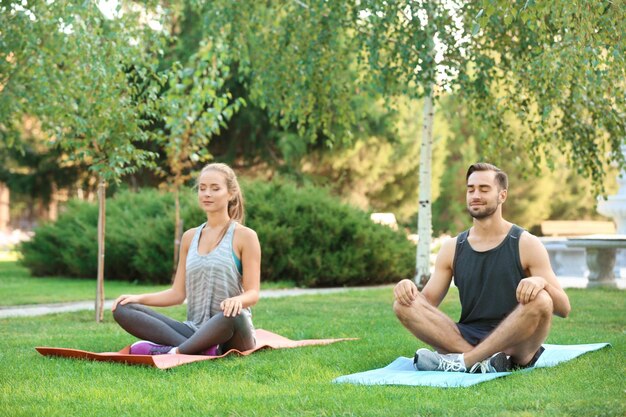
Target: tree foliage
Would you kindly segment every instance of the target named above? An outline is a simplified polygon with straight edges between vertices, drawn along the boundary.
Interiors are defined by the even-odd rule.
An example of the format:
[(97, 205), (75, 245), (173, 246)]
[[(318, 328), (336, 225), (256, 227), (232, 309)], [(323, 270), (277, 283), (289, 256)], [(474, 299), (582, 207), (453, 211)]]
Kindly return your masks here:
[[(449, 197), (458, 185), (454, 172), (463, 177), (465, 166), (478, 157), (500, 162), (514, 173), (530, 168), (548, 178), (567, 177), (592, 194), (586, 181), (564, 171), (563, 164), (594, 180), (598, 190), (604, 182), (610, 161), (622, 161), (619, 147), (626, 139), (623, 26), (625, 9), (624, 0), (584, 2), (484, 1), (294, 1), (290, 2), (216, 1), (143, 2), (139, 10), (128, 7), (114, 19), (105, 18), (93, 3), (38, 1), (0, 1), (0, 137), (5, 145), (22, 145), (27, 157), (30, 144), (24, 135), (23, 116), (35, 116), (43, 131), (38, 144), (58, 146), (54, 159), (62, 166), (85, 164), (117, 178), (150, 161), (153, 152), (190, 148), (172, 140), (186, 130), (199, 139), (198, 151), (207, 149), (207, 137), (216, 133), (185, 117), (201, 107), (203, 91), (212, 91), (220, 98), (226, 90), (250, 103), (208, 145), (224, 159), (267, 172), (286, 169), (332, 185), (339, 194), (349, 192), (351, 201), (376, 210), (395, 211), (402, 218), (411, 215), (416, 193), (416, 130), (418, 115), (402, 110), (404, 96), (422, 97), (434, 83), (438, 106), (445, 113), (435, 121), (434, 181), (435, 230), (449, 230), (465, 223), (456, 220), (464, 210), (437, 198), (438, 191)], [(158, 2), (161, 8), (157, 16), (171, 36), (163, 43), (158, 32), (146, 29), (139, 11), (154, 10)], [(571, 212), (562, 204), (560, 209), (548, 210), (536, 218)], [(210, 66), (220, 44), (218, 74)], [(443, 135), (448, 126), (460, 135), (456, 138)], [(177, 152), (171, 152), (170, 161), (181, 161)], [(529, 201), (546, 200), (526, 193)], [(12, 163), (28, 161), (11, 156)], [(446, 106), (460, 110), (448, 113)], [(586, 217), (590, 210), (577, 211)]]
[[(552, 170), (546, 162), (541, 162), (539, 169), (533, 169), (529, 155), (516, 153), (508, 149), (504, 149), (497, 155), (488, 155), (489, 150), (484, 144), (484, 137), (497, 136), (497, 128), (482, 125), (461, 102), (450, 97), (442, 101), (440, 115), (441, 119), (449, 121), (449, 129), (446, 133), (445, 142), (446, 155), (441, 163), (444, 173), (440, 180), (440, 195), (433, 203), (433, 229), (437, 234), (446, 233), (454, 235), (471, 226), (471, 217), (467, 214), (464, 190), (466, 169), (471, 163), (478, 160), (489, 160), (509, 173), (509, 197), (503, 208), (505, 217), (509, 220), (536, 233), (540, 232), (541, 221), (552, 219), (557, 220), (603, 219), (595, 210), (597, 201), (594, 191), (592, 179), (578, 174), (568, 166), (566, 155), (554, 155)], [(607, 192), (614, 192), (617, 170), (611, 167), (604, 183)], [(510, 128), (514, 135), (520, 135), (524, 128), (518, 123), (512, 123)]]
[(165, 150), (170, 170), (174, 174), (171, 180), (177, 188), (189, 178), (185, 174), (194, 163), (208, 160), (211, 156), (208, 150), (210, 139), (226, 127), (226, 123), (244, 102), (240, 99), (233, 100), (231, 93), (223, 88), (229, 71), (222, 58), (224, 46), (215, 41), (205, 44), (184, 63), (176, 61), (160, 74), (165, 81), (165, 89), (160, 95), (155, 111), (162, 122), (163, 128), (154, 130), (154, 138)]
[[(626, 12), (625, 1), (551, 2), (484, 0), (484, 8), (478, 15), (472, 45), (471, 63), (460, 76), (461, 93), (465, 102), (473, 104), (477, 118), (487, 125), (497, 128), (486, 143), (492, 156), (507, 148), (520, 155), (527, 155), (537, 170), (545, 160), (551, 168), (558, 154), (565, 154), (568, 162), (578, 173), (592, 178), (598, 190), (603, 190), (602, 184), (611, 161), (618, 161), (622, 167), (625, 163), (620, 147), (626, 139), (626, 39), (623, 34)], [(523, 127), (516, 132), (510, 128), (517, 124)], [(518, 157), (517, 163), (526, 163)]]
[[(459, 93), (458, 97), (484, 126), (494, 127), (496, 134), (486, 138), (483, 144), (493, 157), (503, 149), (511, 149), (514, 154), (527, 155), (536, 170), (544, 160), (550, 166), (556, 154), (565, 154), (570, 165), (593, 180), (600, 189), (610, 161), (624, 162), (619, 148), (626, 136), (624, 80), (624, 38), (621, 34), (626, 10), (623, 0), (586, 2), (549, 2), (486, 0), (479, 2), (451, 1), (372, 1), (346, 2), (231, 3), (223, 1), (213, 2), (202, 11), (208, 26), (225, 34), (244, 73), (251, 75), (248, 86), (252, 92), (252, 100), (266, 107), (274, 119), (284, 126), (294, 123), (316, 137), (343, 136), (347, 138), (357, 114), (352, 114), (353, 96), (373, 90), (383, 92), (388, 99), (400, 93), (419, 98), (434, 84), (437, 94)], [(510, 129), (518, 123), (523, 129)]]
[(267, 111), (272, 121), (285, 128), (294, 124), (298, 135), (313, 142), (320, 136), (332, 140), (343, 140), (351, 135), (347, 128), (355, 119), (353, 100), (357, 92), (353, 80), (359, 76), (352, 67), (355, 48), (352, 40), (345, 31), (349, 18), (349, 4), (344, 2), (316, 2), (308, 5), (302, 2), (287, 2), (269, 5), (248, 0), (237, 4), (227, 1), (216, 1), (204, 6), (202, 14), (210, 32), (221, 32), (231, 49), (232, 56), (238, 63), (241, 76), (245, 77), (250, 93), (251, 100)]
[(35, 1), (24, 2), (4, 1), (0, 6), (0, 26), (2, 33), (0, 49), (0, 84), (2, 88), (0, 95), (0, 135), (9, 143), (19, 146), (17, 132), (22, 116), (27, 115), (38, 118), (42, 129), (50, 135), (50, 145), (61, 147), (70, 159), (85, 162), (106, 181), (117, 181), (124, 175), (149, 162), (154, 155), (137, 147), (136, 142), (147, 139), (144, 129), (149, 108), (146, 104), (154, 97), (155, 91), (141, 81), (149, 78), (142, 40), (145, 28), (138, 24), (137, 16), (131, 12), (115, 19), (106, 19), (93, 2), (80, 3), (60, 0), (55, 2)]

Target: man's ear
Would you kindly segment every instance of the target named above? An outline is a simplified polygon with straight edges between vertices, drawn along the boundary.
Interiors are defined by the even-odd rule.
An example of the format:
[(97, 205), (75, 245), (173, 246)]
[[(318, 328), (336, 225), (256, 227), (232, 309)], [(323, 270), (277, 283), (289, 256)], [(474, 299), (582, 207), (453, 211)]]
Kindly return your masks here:
[(499, 203), (502, 204), (506, 201), (508, 194), (508, 190), (504, 189), (502, 190), (500, 190), (498, 198)]

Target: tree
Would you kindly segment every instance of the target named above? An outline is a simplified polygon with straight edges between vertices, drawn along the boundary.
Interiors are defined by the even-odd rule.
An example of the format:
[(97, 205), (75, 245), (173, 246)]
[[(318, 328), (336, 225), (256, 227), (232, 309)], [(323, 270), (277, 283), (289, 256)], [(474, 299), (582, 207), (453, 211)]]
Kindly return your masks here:
[(197, 163), (212, 158), (207, 148), (211, 138), (220, 132), (220, 130), (244, 102), (240, 99), (233, 100), (230, 92), (224, 90), (224, 81), (228, 76), (228, 68), (223, 61), (224, 47), (215, 39), (202, 45), (198, 51), (189, 57), (189, 61), (184, 65), (177, 61), (162, 74), (167, 80), (167, 88), (161, 95), (157, 108), (158, 117), (163, 120), (164, 128), (154, 131), (156, 141), (164, 147), (171, 176), (167, 176), (167, 182), (175, 197), (174, 270), (177, 266), (182, 226), (180, 211), (180, 188), (190, 177), (189, 170)]
[[(552, 168), (559, 154), (565, 155), (569, 165), (575, 168), (579, 174), (592, 178), (597, 191), (604, 192), (603, 183), (612, 160), (622, 167), (626, 164), (619, 148), (626, 140), (626, 39), (623, 35), (623, 27), (626, 20), (626, 6), (623, 0), (583, 2), (550, 2), (485, 0), (476, 22), (471, 63), (459, 77), (463, 102), (473, 103), (479, 121), (496, 129), (497, 136), (491, 138), (487, 144), (492, 155), (504, 148), (510, 148), (515, 154), (528, 155), (536, 170), (544, 160)], [(519, 125), (522, 129), (510, 129)], [(525, 163), (518, 158), (517, 163)]]
[[(418, 247), (418, 279), (425, 281), (429, 275), (430, 231), (430, 169), (432, 137), (433, 103), (436, 92), (447, 89), (449, 77), (438, 77), (438, 67), (450, 76), (463, 62), (462, 49), (450, 47), (458, 43), (456, 39), (463, 28), (456, 28), (454, 19), (460, 7), (452, 2), (396, 2), (362, 1), (357, 3), (333, 2), (291, 3), (274, 8), (255, 9), (252, 4), (234, 9), (223, 3), (219, 12), (211, 15), (226, 18), (219, 23), (226, 29), (237, 27), (237, 32), (230, 30), (231, 42), (240, 50), (239, 61), (247, 63), (255, 78), (250, 88), (281, 124), (296, 123), (302, 135), (317, 138), (319, 132), (328, 140), (335, 140), (338, 136), (332, 126), (338, 124), (347, 139), (351, 136), (346, 126), (353, 122), (350, 105), (360, 90), (378, 89), (389, 96), (404, 94), (414, 98), (424, 98), (425, 105), (420, 171), (420, 243)], [(362, 79), (350, 79), (350, 67), (357, 64), (367, 68)], [(436, 49), (437, 42), (448, 47)]]
[[(534, 2), (485, 0), (481, 3), (460, 1), (361, 1), (355, 2), (293, 2), (277, 5), (248, 2), (234, 6), (227, 2), (215, 2), (205, 8), (206, 20), (215, 24), (214, 29), (226, 32), (241, 64), (254, 76), (248, 86), (253, 100), (267, 107), (276, 122), (284, 126), (295, 123), (303, 137), (313, 141), (320, 137), (331, 141), (351, 137), (345, 127), (352, 123), (351, 97), (373, 86), (391, 97), (399, 93), (426, 98), (422, 166), (429, 162), (430, 99), (456, 91), (465, 105), (474, 107), (477, 118), (500, 132), (499, 136), (486, 138), (484, 144), (492, 156), (503, 150), (522, 146), (531, 157), (534, 170), (542, 158), (552, 162), (555, 149), (567, 154), (571, 163), (601, 186), (607, 163), (613, 160), (624, 163), (619, 147), (624, 138), (624, 88), (614, 89), (624, 83), (624, 37), (616, 39), (624, 20), (623, 1), (567, 4), (560, 2), (536, 6)], [(507, 133), (508, 116), (513, 114), (527, 130), (525, 139), (518, 146), (518, 138)], [(355, 62), (365, 69), (365, 75), (357, 79), (347, 77)], [(426, 192), (420, 199), (425, 210), (421, 216), (427, 225), (430, 200)], [(429, 275), (427, 265), (420, 263), (417, 278), (423, 281)], [(420, 190), (430, 183), (427, 168), (420, 180)], [(422, 226), (420, 239), (428, 241), (430, 226)], [(418, 258), (426, 260), (424, 244), (418, 252)], [(499, 95), (504, 85), (505, 96)]]
[(96, 310), (96, 321), (102, 321), (104, 298), (104, 275), (105, 187), (108, 181), (118, 182), (122, 176), (150, 163), (154, 155), (137, 147), (136, 143), (148, 139), (143, 127), (146, 123), (145, 117), (150, 115), (152, 101), (156, 96), (156, 90), (147, 82), (151, 74), (150, 61), (145, 59), (143, 39), (146, 30), (133, 13), (121, 14), (112, 19), (105, 18), (95, 4), (59, 0), (51, 3), (42, 1), (24, 2), (3, 2), (0, 6), (0, 25), (2, 32), (2, 46), (0, 50), (0, 84), (2, 88), (0, 95), (0, 130), (13, 146), (19, 146), (13, 133), (22, 114), (36, 117), (51, 138), (50, 146), (57, 146), (64, 150), (70, 159), (85, 162), (99, 177), (99, 242)]
[(463, 26), (458, 24), (454, 17), (462, 17), (460, 4), (456, 2), (392, 2), (384, 3), (370, 1), (363, 3), (355, 20), (362, 55), (369, 63), (373, 81), (387, 92), (401, 93), (424, 101), (421, 145), (419, 167), (418, 231), (419, 239), (416, 257), (416, 282), (422, 287), (430, 276), (430, 251), (432, 228), (432, 195), (431, 191), (432, 175), (432, 137), (435, 103), (439, 92), (450, 89), (454, 74), (463, 63)]
[[(596, 196), (594, 192), (591, 178), (582, 176), (567, 166), (566, 155), (556, 155), (552, 161), (554, 167), (551, 171), (545, 162), (540, 163), (539, 170), (529, 169), (524, 165), (520, 166), (517, 158), (530, 160), (529, 154), (515, 154), (512, 150), (503, 149), (495, 162), (509, 174), (510, 181), (509, 202), (504, 205), (504, 214), (507, 219), (535, 233), (540, 233), (541, 222), (548, 219), (558, 220), (603, 219), (596, 211)], [(444, 171), (440, 184), (441, 195), (433, 201), (433, 229), (436, 234), (457, 234), (471, 225), (471, 219), (466, 213), (466, 203), (462, 191), (465, 186), (465, 175), (468, 165), (475, 161), (489, 159), (485, 153), (484, 138), (498, 135), (497, 129), (482, 124), (463, 103), (454, 96), (449, 96), (441, 102), (439, 115), (441, 120), (450, 120), (450, 128), (447, 134), (446, 145), (440, 155), (445, 154), (442, 164)], [(607, 192), (612, 193), (616, 190), (613, 177), (616, 173), (614, 167), (603, 184)], [(514, 119), (508, 127), (514, 136), (519, 136), (524, 129)], [(525, 152), (522, 148), (516, 152)]]
[(23, 117), (21, 126), (19, 126), (19, 136), (20, 148), (8, 147), (5, 142), (0, 143), (0, 182), (6, 183), (11, 191), (17, 197), (16, 201), (27, 200), (31, 208), (24, 211), (23, 219), (32, 219), (35, 213), (42, 216), (45, 220), (56, 220), (59, 191), (70, 188), (79, 181), (86, 167), (79, 163), (73, 163), (69, 161), (65, 153), (57, 147), (51, 149), (48, 145), (50, 139), (40, 128), (37, 119), (30, 117)]

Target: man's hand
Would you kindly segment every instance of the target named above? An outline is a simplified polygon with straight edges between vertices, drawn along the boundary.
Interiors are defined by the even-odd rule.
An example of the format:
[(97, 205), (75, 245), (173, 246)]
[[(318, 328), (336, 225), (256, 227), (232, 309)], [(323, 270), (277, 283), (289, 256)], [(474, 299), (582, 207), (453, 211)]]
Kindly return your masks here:
[(541, 277), (535, 276), (522, 279), (518, 285), (516, 292), (516, 297), (519, 303), (526, 304), (534, 300), (539, 292), (545, 288), (547, 284), (546, 280)]
[(397, 301), (402, 305), (407, 306), (411, 305), (413, 301), (417, 298), (418, 292), (417, 287), (413, 281), (406, 279), (404, 279), (397, 284), (394, 289), (394, 294), (396, 302)]

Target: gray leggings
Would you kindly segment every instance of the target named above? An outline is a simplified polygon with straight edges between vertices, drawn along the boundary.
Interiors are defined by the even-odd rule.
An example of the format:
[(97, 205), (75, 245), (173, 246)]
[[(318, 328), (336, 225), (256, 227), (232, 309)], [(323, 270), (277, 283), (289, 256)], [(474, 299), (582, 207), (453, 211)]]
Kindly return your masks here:
[(143, 305), (132, 304), (118, 305), (113, 313), (114, 318), (120, 326), (133, 336), (163, 345), (177, 347), (180, 354), (197, 354), (215, 345), (219, 344), (222, 352), (232, 349), (242, 351), (254, 348), (255, 344), (254, 331), (249, 322), (242, 314), (236, 317), (225, 317), (221, 312), (207, 321), (196, 331), (180, 321), (174, 320)]

